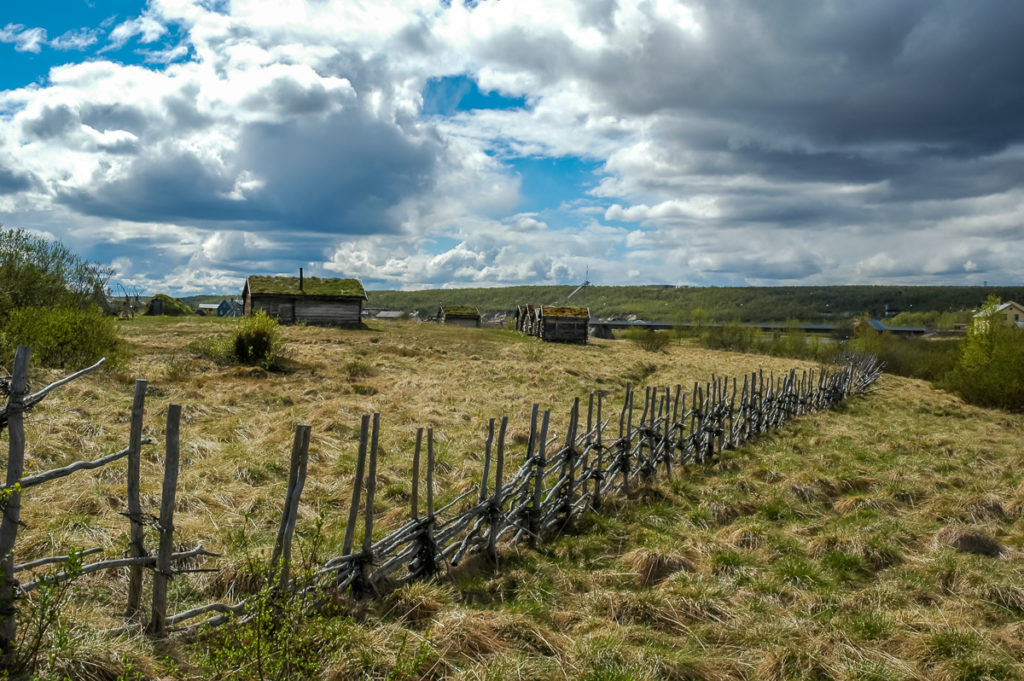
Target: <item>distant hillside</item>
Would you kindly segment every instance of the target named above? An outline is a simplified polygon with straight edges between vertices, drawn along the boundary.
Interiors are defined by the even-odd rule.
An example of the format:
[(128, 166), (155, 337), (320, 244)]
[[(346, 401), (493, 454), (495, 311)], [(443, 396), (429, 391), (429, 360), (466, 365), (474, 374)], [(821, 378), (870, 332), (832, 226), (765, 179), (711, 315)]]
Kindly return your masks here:
[(367, 307), (378, 310), (388, 309), (432, 315), (441, 304), (471, 305), (483, 311), (513, 310), (520, 303), (589, 306), (593, 317), (612, 318), (633, 315), (643, 319), (670, 321), (689, 321), (695, 309), (702, 308), (708, 320), (752, 322), (779, 321), (794, 319), (805, 321), (838, 321), (851, 316), (864, 315), (879, 318), (897, 313), (944, 313), (979, 308), (990, 294), (1006, 300), (1024, 300), (1024, 287), (852, 286), (820, 287), (747, 287), (725, 288), (621, 286), (592, 286), (568, 299), (575, 286), (519, 286), (502, 288), (446, 289), (417, 291), (368, 291)]

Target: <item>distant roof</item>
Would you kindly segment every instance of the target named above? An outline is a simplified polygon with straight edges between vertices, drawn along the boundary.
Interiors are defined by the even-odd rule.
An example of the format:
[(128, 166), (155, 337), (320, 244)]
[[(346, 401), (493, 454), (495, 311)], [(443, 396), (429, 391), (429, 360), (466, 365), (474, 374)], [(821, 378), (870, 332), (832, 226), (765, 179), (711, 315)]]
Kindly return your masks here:
[(221, 304), (215, 303), (198, 303), (198, 309), (207, 309), (216, 310)]
[(440, 305), (440, 311), (446, 316), (480, 317), (478, 309), (472, 306), (464, 305)]
[[(1008, 309), (1017, 309), (1019, 310), (1024, 309), (1024, 306), (1013, 301), (1009, 301), (1001, 304), (994, 309), (994, 312), (1002, 312)], [(982, 311), (974, 315), (974, 317), (981, 317), (988, 313), (983, 309)]]
[(321, 296), (366, 297), (362, 283), (357, 279), (303, 277), (303, 289), (299, 291), (299, 277), (269, 276), (262, 276), (254, 275), (247, 278), (250, 293), (263, 294), (313, 295)]
[(542, 306), (541, 309), (543, 315), (548, 316), (573, 317), (582, 317), (589, 318), (589, 310), (585, 307), (564, 307)]
[(878, 320), (870, 319), (866, 321), (873, 329), (880, 332), (888, 330), (888, 328), (885, 324)]
[(376, 317), (382, 319), (398, 319), (404, 315), (404, 311), (398, 310), (385, 310), (377, 313)]

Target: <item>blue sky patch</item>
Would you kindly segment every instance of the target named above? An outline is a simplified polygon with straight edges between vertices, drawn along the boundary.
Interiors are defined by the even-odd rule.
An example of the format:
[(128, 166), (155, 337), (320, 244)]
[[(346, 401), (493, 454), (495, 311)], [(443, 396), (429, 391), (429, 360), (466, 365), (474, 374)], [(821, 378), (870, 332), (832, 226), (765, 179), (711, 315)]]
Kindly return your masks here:
[(432, 115), (449, 116), (461, 111), (489, 109), (517, 109), (526, 108), (526, 97), (508, 97), (495, 91), (481, 92), (475, 80), (466, 75), (430, 78), (423, 90), (423, 115)]
[[(127, 64), (144, 64), (153, 61), (152, 55), (177, 46), (184, 36), (181, 27), (168, 25), (166, 33), (151, 43), (141, 43), (137, 34), (118, 47), (110, 41), (110, 33), (123, 22), (139, 17), (145, 9), (145, 0), (105, 0), (98, 2), (83, 0), (36, 0), (6, 7), (0, 30), (0, 90), (20, 88), (33, 83), (45, 84), (51, 67), (94, 59), (105, 59)], [(187, 55), (181, 53), (175, 61)]]
[(603, 163), (576, 157), (527, 157), (506, 160), (505, 164), (519, 174), (521, 181), (519, 212), (538, 212), (558, 209), (561, 203), (586, 196), (587, 192), (598, 184), (599, 180), (597, 173)]

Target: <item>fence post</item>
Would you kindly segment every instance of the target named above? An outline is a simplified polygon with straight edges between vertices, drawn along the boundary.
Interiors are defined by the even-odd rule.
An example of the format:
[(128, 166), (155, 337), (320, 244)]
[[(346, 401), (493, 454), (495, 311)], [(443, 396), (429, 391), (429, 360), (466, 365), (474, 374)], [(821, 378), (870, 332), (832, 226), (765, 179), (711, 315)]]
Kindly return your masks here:
[(353, 484), (353, 491), (344, 541), (342, 555), (349, 555), (353, 549), (355, 527), (358, 515), (358, 510), (363, 481), (369, 435), (369, 421), (371, 417), (367, 414), (363, 414), (361, 421), (360, 441), (357, 459), (355, 477)]
[(494, 492), (492, 497), (491, 508), (492, 516), (487, 548), (487, 556), (492, 565), (498, 565), (497, 538), (504, 524), (502, 509), (504, 502), (502, 493), (505, 439), (508, 421), (508, 417), (503, 417), (500, 425), (496, 455), (495, 470)]
[[(16, 612), (16, 582), (14, 576), (14, 549), (20, 518), (20, 490), (12, 489), (3, 506), (3, 518), (0, 524), (0, 559), (3, 569), (0, 585), (0, 660), (2, 668), (9, 669), (13, 666), (17, 631)], [(6, 485), (10, 486), (19, 482), (24, 472), (25, 435), (23, 414), (25, 398), (28, 392), (28, 370), (31, 351), (27, 346), (19, 346), (16, 351), (6, 412), (9, 440)]]
[[(147, 381), (139, 378), (135, 383), (129, 438), (129, 449), (127, 465), (127, 505), (130, 524), (129, 539), (129, 556), (136, 558), (145, 556), (144, 533), (140, 495), (141, 447), (141, 438), (143, 425), (144, 403), (147, 386)], [(140, 608), (144, 566), (134, 565), (129, 568), (129, 580), (125, 617), (128, 621), (137, 619), (141, 615)]]
[(432, 523), (434, 519), (434, 486), (433, 481), (435, 465), (435, 456), (433, 442), (433, 428), (428, 426), (427, 433), (427, 466), (426, 475), (427, 497), (427, 517)]
[(374, 413), (373, 416), (371, 445), (369, 455), (369, 468), (365, 485), (366, 493), (365, 526), (362, 551), (365, 555), (369, 556), (371, 552), (375, 494), (376, 486), (376, 472), (380, 417), (380, 413)]
[(488, 435), (485, 444), (485, 456), (479, 494), (479, 502), (484, 502), (487, 497), (487, 481), (489, 473), (494, 435), (495, 418), (490, 418), (489, 423)]
[(550, 415), (550, 411), (546, 410), (543, 415), (537, 451), (534, 461), (535, 468), (533, 496), (530, 519), (531, 542), (535, 542), (540, 533), (540, 522), (542, 518), (542, 492), (544, 472), (546, 464), (546, 442)]
[(411, 498), (411, 520), (418, 520), (418, 494), (419, 480), (420, 458), (421, 446), (422, 442), (423, 428), (419, 427), (417, 430), (416, 439), (413, 457), (413, 464)]
[(604, 479), (604, 450), (602, 441), (603, 432), (602, 409), (604, 391), (597, 391), (596, 426), (597, 429), (595, 442), (596, 452), (596, 458), (594, 472), (595, 482), (594, 491), (591, 503), (591, 508), (596, 511), (601, 507), (601, 490)]
[(304, 485), (306, 475), (311, 426), (297, 424), (290, 459), (289, 479), (281, 521), (270, 564), (271, 569), (277, 569), (280, 560), (279, 586), (282, 590), (287, 588), (290, 577), (291, 544), (297, 519), (299, 501)]
[(170, 404), (167, 414), (165, 467), (161, 499), (161, 505), (159, 521), (159, 542), (153, 586), (153, 594), (151, 620), (147, 632), (157, 637), (163, 637), (166, 633), (167, 599), (167, 584), (171, 577), (171, 555), (173, 551), (173, 519), (179, 463), (179, 434), (181, 410), (181, 405)]

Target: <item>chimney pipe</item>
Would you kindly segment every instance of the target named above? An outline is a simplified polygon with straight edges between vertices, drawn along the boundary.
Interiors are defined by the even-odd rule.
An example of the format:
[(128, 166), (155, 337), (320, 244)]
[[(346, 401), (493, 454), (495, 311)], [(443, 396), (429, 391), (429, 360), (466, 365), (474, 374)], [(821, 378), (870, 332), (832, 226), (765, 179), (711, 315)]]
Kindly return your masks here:
[(303, 290), (303, 269), (304, 268), (300, 267), (299, 272), (299, 291), (302, 292)]

